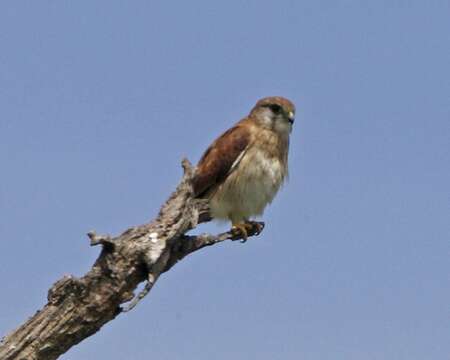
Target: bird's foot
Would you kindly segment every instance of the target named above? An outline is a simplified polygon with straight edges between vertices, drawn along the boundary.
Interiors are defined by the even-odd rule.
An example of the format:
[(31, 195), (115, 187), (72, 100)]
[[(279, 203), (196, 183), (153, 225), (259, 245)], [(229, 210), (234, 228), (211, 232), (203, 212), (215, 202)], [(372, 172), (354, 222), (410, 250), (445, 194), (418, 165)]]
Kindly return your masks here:
[(245, 221), (244, 223), (233, 224), (232, 229), (231, 227), (231, 232), (233, 236), (232, 240), (239, 240), (243, 243), (247, 241), (248, 236), (259, 235), (263, 230), (265, 225), (264, 222), (249, 221)]

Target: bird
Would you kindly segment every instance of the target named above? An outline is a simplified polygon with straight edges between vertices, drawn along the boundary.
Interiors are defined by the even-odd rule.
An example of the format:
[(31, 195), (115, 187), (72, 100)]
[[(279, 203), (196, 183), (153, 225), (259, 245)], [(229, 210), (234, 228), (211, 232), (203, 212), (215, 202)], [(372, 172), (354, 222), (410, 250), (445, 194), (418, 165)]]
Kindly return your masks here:
[(289, 100), (280, 96), (273, 96), (260, 99), (251, 110), (249, 114), (217, 138), (207, 149), (203, 154), (197, 165), (192, 182), (194, 197), (209, 200), (210, 215), (214, 219), (231, 221), (231, 231), (235, 237), (239, 237), (246, 241), (249, 232), (256, 227), (256, 234), (262, 230), (263, 224), (252, 220), (252, 217), (262, 215), (266, 206), (272, 201), (288, 175), (288, 161), (289, 139), (295, 119), (295, 105)]

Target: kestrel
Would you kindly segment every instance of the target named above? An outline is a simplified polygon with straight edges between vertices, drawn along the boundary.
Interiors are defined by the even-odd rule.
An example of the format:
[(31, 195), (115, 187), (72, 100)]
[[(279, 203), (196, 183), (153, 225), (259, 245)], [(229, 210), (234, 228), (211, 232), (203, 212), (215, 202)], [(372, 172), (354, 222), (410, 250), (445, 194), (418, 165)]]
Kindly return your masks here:
[(249, 114), (215, 140), (203, 155), (198, 164), (193, 181), (194, 194), (198, 198), (205, 198), (209, 200), (211, 217), (215, 219), (229, 219), (232, 224), (232, 232), (246, 240), (248, 231), (259, 224), (249, 220), (254, 216), (261, 215), (266, 207), (273, 199), (288, 174), (288, 159), (289, 137), (294, 122), (295, 110), (294, 104), (286, 98), (280, 97), (267, 97), (258, 101)]

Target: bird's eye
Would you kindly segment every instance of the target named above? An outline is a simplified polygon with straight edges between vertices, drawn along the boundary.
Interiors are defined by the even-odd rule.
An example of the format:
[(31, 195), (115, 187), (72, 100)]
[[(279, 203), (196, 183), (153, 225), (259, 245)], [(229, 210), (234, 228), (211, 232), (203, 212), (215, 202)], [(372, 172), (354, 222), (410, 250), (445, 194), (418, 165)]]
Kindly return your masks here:
[(281, 106), (276, 104), (273, 104), (269, 105), (269, 108), (276, 114), (280, 113), (282, 110)]

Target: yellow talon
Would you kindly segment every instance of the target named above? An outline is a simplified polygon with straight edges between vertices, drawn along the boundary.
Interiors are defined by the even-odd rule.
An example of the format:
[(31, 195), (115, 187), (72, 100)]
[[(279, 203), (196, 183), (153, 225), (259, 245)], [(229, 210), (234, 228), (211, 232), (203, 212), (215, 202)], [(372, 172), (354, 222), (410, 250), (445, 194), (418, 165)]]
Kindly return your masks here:
[(248, 236), (248, 231), (252, 229), (252, 225), (249, 223), (240, 223), (236, 224), (233, 224), (231, 231), (232, 231), (233, 235), (237, 237), (238, 236), (242, 237), (243, 242), (245, 242), (247, 240)]
[(234, 237), (238, 238), (242, 238), (242, 242), (246, 242), (248, 237), (248, 234), (255, 235), (259, 235), (261, 231), (262, 231), (264, 227), (264, 223), (257, 222), (253, 221), (248, 221), (248, 220), (242, 223), (233, 223), (231, 231)]

